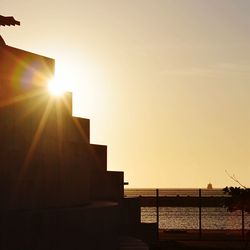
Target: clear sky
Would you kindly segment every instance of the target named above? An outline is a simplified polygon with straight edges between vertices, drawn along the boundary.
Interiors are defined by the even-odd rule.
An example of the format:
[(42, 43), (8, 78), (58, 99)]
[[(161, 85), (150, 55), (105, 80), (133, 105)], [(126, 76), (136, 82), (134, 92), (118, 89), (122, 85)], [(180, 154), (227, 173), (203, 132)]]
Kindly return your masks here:
[(204, 187), (211, 181), (214, 187), (223, 187), (227, 185), (237, 185), (226, 175), (225, 170), (237, 177), (245, 186), (250, 186), (250, 17), (250, 0), (87, 0), (28, 0), (22, 1), (1, 0), (1, 15), (12, 15), (21, 22), (21, 27), (1, 27), (0, 32), (7, 44), (16, 47), (55, 58), (57, 66), (57, 77), (62, 79), (74, 93), (74, 114), (91, 119), (91, 143), (108, 144), (108, 169), (125, 171), (125, 180), (129, 182), (129, 187)]

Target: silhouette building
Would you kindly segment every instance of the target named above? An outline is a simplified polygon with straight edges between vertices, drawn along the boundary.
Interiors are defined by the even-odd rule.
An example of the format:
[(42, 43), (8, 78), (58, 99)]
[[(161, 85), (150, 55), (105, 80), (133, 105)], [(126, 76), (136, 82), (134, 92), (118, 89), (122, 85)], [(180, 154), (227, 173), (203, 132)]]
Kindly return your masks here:
[(72, 94), (68, 92), (61, 97), (52, 97), (47, 90), (47, 82), (53, 76), (55, 63), (53, 59), (1, 44), (0, 49), (0, 207), (1, 211), (0, 220), (0, 249), (116, 249), (117, 234), (120, 213), (119, 204), (123, 197), (123, 172), (107, 171), (107, 146), (90, 144), (90, 120), (72, 116)]

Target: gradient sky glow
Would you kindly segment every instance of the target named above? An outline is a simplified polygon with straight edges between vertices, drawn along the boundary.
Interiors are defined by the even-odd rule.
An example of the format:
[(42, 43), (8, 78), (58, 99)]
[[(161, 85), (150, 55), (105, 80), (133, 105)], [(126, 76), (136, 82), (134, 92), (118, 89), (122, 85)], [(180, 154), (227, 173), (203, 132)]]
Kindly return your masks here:
[(204, 187), (211, 181), (214, 187), (223, 187), (227, 185), (237, 185), (226, 175), (225, 170), (234, 175), (246, 186), (250, 186), (250, 17), (250, 0), (93, 0), (42, 0), (31, 0), (19, 1), (1, 0), (1, 15), (12, 15), (21, 22), (21, 27), (1, 27), (0, 32), (8, 45), (45, 55), (56, 59), (58, 77), (63, 79), (74, 93), (74, 114), (91, 119), (91, 143), (108, 144), (108, 169), (125, 171), (125, 180), (130, 183), (129, 187)]

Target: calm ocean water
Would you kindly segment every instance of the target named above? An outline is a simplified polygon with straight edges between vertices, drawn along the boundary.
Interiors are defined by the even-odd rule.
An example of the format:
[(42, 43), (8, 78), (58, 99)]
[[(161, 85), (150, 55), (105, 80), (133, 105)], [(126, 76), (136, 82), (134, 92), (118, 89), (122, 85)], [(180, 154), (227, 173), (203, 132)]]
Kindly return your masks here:
[[(199, 208), (193, 207), (160, 207), (159, 212), (159, 227), (162, 229), (199, 229)], [(223, 207), (204, 207), (201, 212), (202, 218), (201, 223), (203, 229), (218, 229), (222, 230), (227, 229), (242, 229), (242, 218), (241, 211), (237, 211), (232, 213), (227, 211), (227, 209)], [(159, 196), (199, 196), (199, 190), (197, 189), (159, 189)], [(141, 221), (149, 223), (156, 222), (156, 207), (141, 207)], [(124, 194), (128, 197), (147, 196), (156, 196), (156, 189), (126, 189)], [(219, 196), (224, 195), (222, 189), (215, 189), (211, 190), (203, 189), (201, 192), (202, 196)], [(250, 214), (245, 213), (245, 229), (250, 230)]]
[[(159, 189), (159, 195), (162, 196), (199, 196), (199, 189)], [(146, 196), (155, 196), (156, 194), (156, 189), (146, 189), (140, 188), (142, 189), (125, 189), (125, 195), (129, 197)], [(222, 189), (201, 189), (201, 195), (204, 196), (220, 196), (224, 195)]]

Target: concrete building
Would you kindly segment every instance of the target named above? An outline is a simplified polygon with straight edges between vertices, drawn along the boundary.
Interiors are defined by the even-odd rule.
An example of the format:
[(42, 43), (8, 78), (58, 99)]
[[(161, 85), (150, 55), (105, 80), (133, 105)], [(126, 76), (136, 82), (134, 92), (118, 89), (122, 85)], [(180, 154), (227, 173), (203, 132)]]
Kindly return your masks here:
[(0, 211), (0, 249), (99, 249), (116, 249), (118, 233), (120, 224), (120, 202), (123, 197), (123, 172), (117, 172), (107, 171), (107, 147), (102, 145), (95, 145), (90, 143), (90, 120), (72, 116), (72, 93), (65, 93), (63, 97), (57, 98), (50, 95), (47, 89), (47, 82), (53, 76), (55, 60), (49, 58), (11, 47), (3, 44), (0, 48)]

